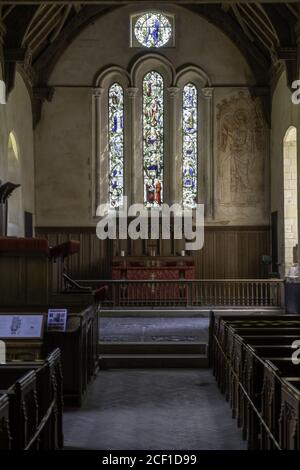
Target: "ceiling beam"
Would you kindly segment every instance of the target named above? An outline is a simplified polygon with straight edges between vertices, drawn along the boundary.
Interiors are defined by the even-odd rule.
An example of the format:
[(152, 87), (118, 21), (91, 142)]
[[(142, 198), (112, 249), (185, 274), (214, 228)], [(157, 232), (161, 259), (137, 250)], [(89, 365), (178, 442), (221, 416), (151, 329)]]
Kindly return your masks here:
[(76, 15), (71, 18), (63, 28), (60, 34), (37, 59), (34, 65), (39, 77), (39, 81), (43, 84), (47, 83), (48, 78), (57, 61), (66, 48), (81, 31), (96, 18), (112, 10), (103, 6), (90, 5), (84, 8)]
[(72, 5), (68, 5), (65, 10), (62, 16), (57, 28), (55, 29), (51, 35), (50, 42), (53, 42), (59, 35), (64, 26), (67, 19), (71, 11), (72, 7)]
[[(4, 41), (5, 77), (7, 96), (13, 87), (15, 75), (16, 67), (17, 64), (24, 61), (25, 57), (22, 57), (12, 54), (11, 51), (20, 51), (22, 47), (23, 38), (31, 21), (35, 14), (38, 7), (32, 5), (27, 7), (21, 6), (13, 9), (7, 17), (5, 22), (6, 30)], [(5, 53), (10, 50), (9, 54)]]
[(245, 58), (249, 65), (257, 82), (257, 85), (265, 85), (270, 81), (268, 76), (271, 64), (269, 53), (263, 54), (262, 52), (255, 42), (252, 42), (244, 32), (237, 20), (216, 5), (188, 5), (186, 8), (200, 15), (218, 28), (231, 39), (241, 52)]
[(46, 11), (45, 8), (45, 4), (38, 9), (38, 10), (35, 16), (32, 20), (24, 37), (23, 42), (24, 43), (28, 42), (36, 31), (38, 31), (48, 18), (56, 8), (56, 6), (51, 6)]
[[(2, 5), (33, 5), (46, 4), (66, 4), (99, 5), (116, 5), (149, 3), (149, 0), (82, 0), (1, 0)], [(184, 4), (188, 5), (195, 4), (233, 4), (232, 0), (177, 0), (169, 1), (168, 0), (164, 3), (177, 4)], [(239, 0), (238, 3), (243, 4), (251, 3), (255, 4), (259, 3), (272, 4), (276, 3), (281, 4), (287, 4), (286, 0), (260, 0), (258, 3), (257, 0)], [(161, 4), (161, 0), (152, 0), (152, 3), (156, 3)], [(292, 4), (298, 2), (294, 1), (288, 2)]]

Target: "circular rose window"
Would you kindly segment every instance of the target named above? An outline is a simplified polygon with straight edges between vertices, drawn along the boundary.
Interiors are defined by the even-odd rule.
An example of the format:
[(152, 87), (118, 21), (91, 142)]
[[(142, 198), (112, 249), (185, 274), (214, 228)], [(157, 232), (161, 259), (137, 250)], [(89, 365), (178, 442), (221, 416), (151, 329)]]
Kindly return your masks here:
[(162, 14), (158, 13), (147, 13), (139, 17), (135, 24), (134, 33), (137, 40), (140, 44), (148, 48), (153, 47), (160, 47), (165, 45), (170, 40), (172, 33), (172, 27), (170, 22), (168, 18)]

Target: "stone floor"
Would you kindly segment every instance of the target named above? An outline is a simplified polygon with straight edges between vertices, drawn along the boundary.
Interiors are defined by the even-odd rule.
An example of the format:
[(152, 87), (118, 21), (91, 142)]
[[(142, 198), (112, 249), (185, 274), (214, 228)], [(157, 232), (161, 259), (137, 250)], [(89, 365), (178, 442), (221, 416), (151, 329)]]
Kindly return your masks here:
[(154, 370), (102, 370), (90, 388), (82, 408), (69, 410), (64, 415), (65, 448), (79, 449), (122, 450), (206, 450), (240, 450), (246, 448), (246, 444), (242, 441), (240, 432), (231, 416), (230, 408), (216, 386), (215, 380), (210, 369), (197, 370), (193, 369), (179, 370), (158, 369)]
[(185, 342), (208, 342), (208, 337), (209, 318), (200, 317), (183, 317), (185, 318), (171, 317), (100, 317), (100, 341), (105, 342), (176, 342), (180, 341)]

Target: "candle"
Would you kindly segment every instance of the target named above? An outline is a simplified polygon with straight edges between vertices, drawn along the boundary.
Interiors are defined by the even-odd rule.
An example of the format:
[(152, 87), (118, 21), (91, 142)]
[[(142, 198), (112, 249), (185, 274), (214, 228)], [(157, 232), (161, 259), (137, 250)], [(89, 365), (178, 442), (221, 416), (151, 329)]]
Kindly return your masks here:
[(185, 256), (185, 250), (182, 250), (181, 252), (181, 256)]
[(120, 255), (121, 253), (121, 257), (125, 257), (125, 251), (123, 250), (121, 250)]

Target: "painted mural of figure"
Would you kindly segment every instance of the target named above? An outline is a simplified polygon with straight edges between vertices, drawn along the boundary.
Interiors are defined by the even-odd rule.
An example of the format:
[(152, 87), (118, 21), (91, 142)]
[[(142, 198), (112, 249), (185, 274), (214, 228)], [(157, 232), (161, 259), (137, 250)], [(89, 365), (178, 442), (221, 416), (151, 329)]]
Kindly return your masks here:
[(222, 130), (222, 146), (221, 148), (224, 154), (230, 157), (230, 176), (231, 190), (236, 194), (242, 191), (247, 191), (251, 190), (249, 179), (249, 173), (254, 157), (254, 147), (253, 132), (249, 127), (246, 112), (240, 109), (233, 114), (225, 117)]
[(234, 204), (238, 205), (256, 202), (259, 193), (261, 176), (256, 174), (260, 159), (262, 158), (261, 151), (257, 144), (257, 132), (264, 125), (258, 118), (255, 107), (251, 99), (246, 99), (242, 97), (239, 99), (234, 99), (230, 102), (226, 101), (220, 106), (218, 140), (219, 161), (218, 165), (219, 187), (219, 198), (221, 204)]

